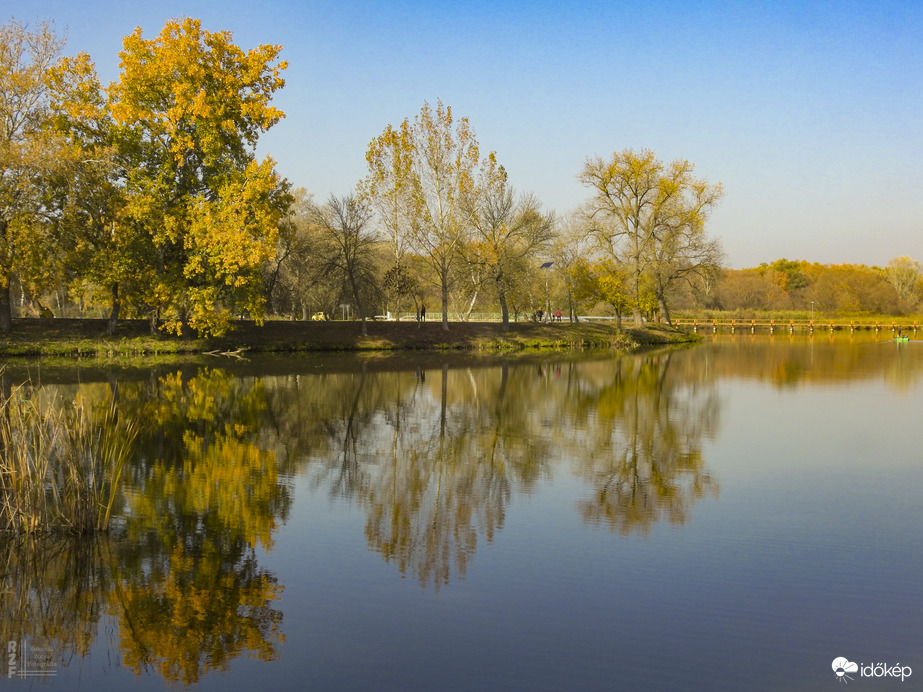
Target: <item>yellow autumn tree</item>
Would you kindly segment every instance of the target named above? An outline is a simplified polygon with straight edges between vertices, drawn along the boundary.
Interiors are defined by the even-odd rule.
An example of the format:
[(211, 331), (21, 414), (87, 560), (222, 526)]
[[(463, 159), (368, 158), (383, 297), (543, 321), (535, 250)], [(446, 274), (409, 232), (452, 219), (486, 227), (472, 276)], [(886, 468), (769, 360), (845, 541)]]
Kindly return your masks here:
[[(26, 290), (39, 289), (50, 283), (57, 264), (45, 235), (47, 228), (43, 218), (48, 205), (46, 182), (74, 160), (73, 152), (67, 144), (48, 130), (53, 98), (48, 83), (51, 72), (59, 64), (64, 42), (47, 22), (32, 29), (22, 23), (11, 21), (0, 27), (0, 332), (8, 333), (12, 330), (11, 286), (15, 280)], [(67, 70), (62, 70), (59, 77), (68, 80)]]
[(672, 285), (693, 275), (710, 272), (719, 266), (722, 259), (720, 244), (705, 234), (705, 223), (723, 193), (721, 185), (694, 177), (694, 165), (680, 158), (666, 165), (650, 150), (635, 151), (628, 149), (611, 154), (611, 158), (589, 157), (577, 178), (592, 191), (585, 207), (590, 232), (604, 256), (627, 268), (634, 301), (632, 306), (635, 322), (640, 324), (642, 317), (642, 293), (647, 282), (654, 290), (661, 316), (669, 323), (666, 293)]
[(272, 158), (256, 161), (255, 149), (259, 136), (285, 116), (271, 104), (272, 95), (285, 84), (281, 74), (287, 63), (277, 60), (282, 46), (264, 45), (246, 51), (233, 44), (231, 32), (210, 32), (202, 29), (199, 20), (188, 18), (169, 22), (155, 39), (145, 39), (140, 28), (124, 39), (120, 79), (107, 90), (111, 112), (119, 131), (120, 156), (125, 172), (125, 222), (146, 242), (140, 271), (150, 276), (143, 298), (154, 323), (178, 334), (186, 325), (202, 334), (223, 334), (235, 312), (247, 312), (260, 320), (265, 300), (260, 287), (260, 268), (275, 252), (279, 222), (291, 201), (288, 183), (277, 174)]
[(438, 101), (435, 110), (426, 102), (411, 123), (407, 118), (396, 130), (390, 125), (370, 143), (366, 156), (370, 174), (362, 185), (364, 193), (370, 198), (395, 254), (397, 266), (401, 268), (404, 249), (412, 250), (428, 260), (441, 291), (442, 327), (448, 331), (448, 299), (453, 267), (467, 238), (469, 228), (468, 201), (478, 184), (479, 146), (467, 118), (455, 119), (451, 108)]

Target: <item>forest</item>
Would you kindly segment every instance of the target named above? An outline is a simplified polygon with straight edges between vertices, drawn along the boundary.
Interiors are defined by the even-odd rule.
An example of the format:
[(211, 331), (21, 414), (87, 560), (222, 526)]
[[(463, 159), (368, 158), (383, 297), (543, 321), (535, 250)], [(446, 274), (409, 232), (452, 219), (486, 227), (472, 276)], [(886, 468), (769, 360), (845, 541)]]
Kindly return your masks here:
[(816, 310), (831, 315), (912, 315), (922, 310), (923, 270), (911, 257), (894, 258), (884, 267), (828, 265), (784, 258), (742, 270), (726, 269), (720, 240), (708, 235), (707, 220), (724, 194), (721, 184), (698, 177), (689, 161), (663, 162), (649, 149), (623, 149), (606, 157), (590, 156), (575, 174), (588, 193), (582, 206), (563, 215), (546, 209), (534, 195), (516, 189), (494, 151), (482, 151), (472, 124), (439, 100), (370, 139), (366, 155), (368, 174), (350, 190), (320, 201), (279, 174), (273, 158), (257, 159), (258, 138), (286, 116), (271, 101), (285, 83), (281, 45), (238, 48), (230, 32), (207, 32), (196, 19), (170, 20), (155, 38), (146, 38), (140, 28), (123, 40), (118, 80), (103, 86), (89, 54), (65, 55), (66, 43), (48, 23), (32, 28), (13, 19), (0, 28), (0, 333), (10, 333), (15, 317), (94, 317), (108, 319), (111, 333), (123, 318), (148, 319), (152, 331), (221, 335), (238, 319), (361, 319), (417, 317), (424, 311), (442, 321), (496, 319), (503, 323), (539, 317), (613, 316), (670, 323), (672, 313)]

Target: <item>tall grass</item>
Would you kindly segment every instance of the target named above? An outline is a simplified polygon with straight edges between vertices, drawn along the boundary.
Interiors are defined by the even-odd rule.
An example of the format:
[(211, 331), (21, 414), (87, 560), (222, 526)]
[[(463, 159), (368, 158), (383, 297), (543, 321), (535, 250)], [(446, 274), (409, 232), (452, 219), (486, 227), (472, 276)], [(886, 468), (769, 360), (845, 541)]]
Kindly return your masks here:
[(137, 422), (121, 420), (115, 402), (94, 406), (77, 401), (72, 405), (42, 404), (39, 398), (24, 385), (14, 390), (0, 405), (0, 531), (19, 533), (62, 531), (81, 533), (108, 529), (122, 471), (131, 453), (138, 431)]

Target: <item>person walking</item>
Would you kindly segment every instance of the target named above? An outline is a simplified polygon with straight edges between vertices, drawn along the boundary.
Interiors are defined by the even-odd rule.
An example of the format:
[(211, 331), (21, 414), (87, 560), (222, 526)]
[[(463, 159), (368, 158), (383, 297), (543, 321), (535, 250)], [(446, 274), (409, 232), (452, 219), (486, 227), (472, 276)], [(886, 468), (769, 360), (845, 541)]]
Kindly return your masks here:
[(421, 303), (420, 312), (420, 317), (421, 321), (425, 321), (426, 317), (426, 309), (425, 304)]

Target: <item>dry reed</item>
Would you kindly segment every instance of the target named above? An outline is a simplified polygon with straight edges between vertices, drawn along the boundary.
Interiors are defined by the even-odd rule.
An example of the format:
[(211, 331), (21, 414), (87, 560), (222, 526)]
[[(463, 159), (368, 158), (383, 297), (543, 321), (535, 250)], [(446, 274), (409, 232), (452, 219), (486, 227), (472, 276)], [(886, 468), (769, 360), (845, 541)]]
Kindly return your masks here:
[(134, 421), (120, 420), (118, 407), (112, 402), (94, 407), (83, 403), (43, 405), (29, 387), (22, 386), (15, 389), (0, 405), (0, 531), (19, 533), (62, 531), (81, 533), (108, 529), (122, 471), (131, 453), (138, 429)]

